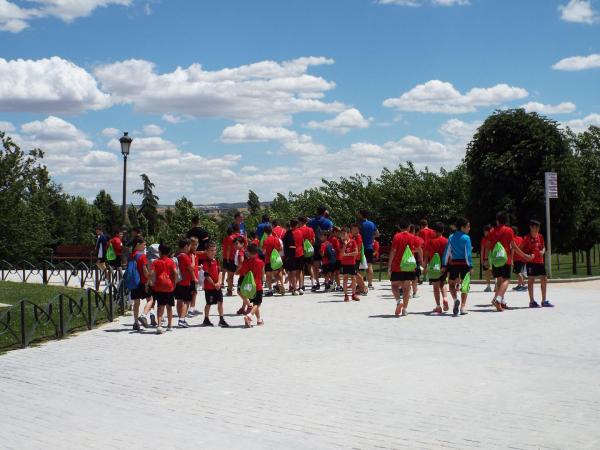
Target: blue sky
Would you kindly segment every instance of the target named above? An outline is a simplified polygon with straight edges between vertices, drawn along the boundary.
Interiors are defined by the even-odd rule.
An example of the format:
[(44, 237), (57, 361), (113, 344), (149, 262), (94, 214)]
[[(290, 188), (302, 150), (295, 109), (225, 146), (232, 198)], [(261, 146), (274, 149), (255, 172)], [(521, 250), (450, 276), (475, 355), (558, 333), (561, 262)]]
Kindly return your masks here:
[(600, 125), (600, 0), (591, 0), (268, 0), (170, 1), (120, 0), (0, 0), (0, 126), (26, 148), (38, 146), (46, 150), (46, 164), (68, 192), (91, 198), (103, 188), (120, 199), (121, 162), (117, 139), (126, 129), (133, 137), (129, 185), (135, 188), (141, 172), (149, 173), (163, 202), (170, 203), (184, 195), (198, 203), (245, 200), (249, 188), (268, 201), (277, 192), (299, 191), (318, 184), (320, 179), (363, 173), (376, 176), (382, 169), (410, 160), (420, 167), (452, 168), (460, 161), (473, 131), (495, 108), (526, 106), (580, 132), (591, 124)]

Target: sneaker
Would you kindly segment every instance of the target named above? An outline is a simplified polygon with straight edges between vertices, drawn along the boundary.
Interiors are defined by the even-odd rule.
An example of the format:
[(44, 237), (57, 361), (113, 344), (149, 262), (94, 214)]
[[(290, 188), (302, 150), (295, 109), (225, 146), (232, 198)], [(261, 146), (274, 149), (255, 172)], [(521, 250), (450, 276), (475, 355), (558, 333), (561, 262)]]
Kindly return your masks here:
[(520, 289), (520, 285), (518, 285), (511, 288), (513, 289), (511, 290), (515, 291), (519, 291)]
[(547, 301), (542, 301), (541, 306), (544, 307), (554, 307), (554, 305), (550, 303), (550, 302), (546, 300)]
[(339, 286), (335, 288), (335, 291), (338, 292), (343, 292), (343, 287)]
[(417, 293), (413, 293), (412, 298), (419, 298), (419, 295)]
[(442, 310), (441, 306), (439, 306), (435, 307), (432, 311), (432, 313), (442, 314)]
[(174, 329), (170, 326), (169, 325), (166, 329), (167, 332), (172, 332), (173, 330)]
[(405, 306), (402, 310), (402, 316), (407, 316), (408, 314), (407, 309)]
[(163, 332), (163, 328), (160, 326), (159, 325), (156, 329), (156, 333), (158, 334), (162, 334)]
[(368, 294), (368, 289), (364, 291), (359, 295), (363, 296), (367, 296)]
[(236, 314), (239, 315), (243, 315), (245, 313), (245, 309), (243, 305), (241, 308), (237, 310)]
[(293, 290), (292, 293), (293, 296), (297, 296), (298, 295), (298, 291), (297, 290)]
[(190, 312), (189, 311), (186, 315), (186, 319), (189, 318), (193, 318), (193, 314)]
[(141, 327), (140, 327), (139, 323), (134, 323), (133, 326), (133, 331), (141, 331)]
[(369, 290), (373, 290), (375, 289), (373, 285), (371, 284), (369, 284), (368, 287)]
[(496, 309), (498, 312), (502, 312), (503, 310), (501, 303), (497, 302), (495, 299), (492, 301), (492, 305), (496, 307)]
[(346, 294), (344, 297), (344, 302), (349, 302), (349, 298)]
[(484, 292), (488, 293), (493, 291), (492, 290), (490, 286), (489, 286), (485, 288), (484, 291)]
[(532, 308), (539, 308), (540, 306), (536, 301), (532, 301), (529, 303), (529, 307)]
[(503, 310), (507, 310), (510, 309), (508, 305), (506, 304), (508, 303), (502, 303), (502, 306)]
[(449, 310), (449, 305), (447, 301), (445, 299), (443, 302), (443, 311), (446, 312)]
[(233, 295), (233, 291), (229, 289), (227, 289), (226, 294), (227, 297), (232, 297)]
[(458, 299), (454, 301), (453, 312), (453, 316), (458, 316), (460, 307), (460, 302)]
[(320, 288), (316, 285), (313, 285), (311, 288), (311, 292), (313, 292), (313, 293), (318, 291), (319, 289)]
[(461, 310), (460, 313), (460, 315), (468, 315), (468, 312), (463, 310)]
[(224, 328), (229, 327), (229, 325), (225, 320), (223, 317), (220, 317), (218, 326)]
[(157, 325), (157, 323), (155, 315), (151, 313), (150, 316), (151, 327), (156, 327)]
[(298, 292), (299, 295), (303, 295), (304, 294), (304, 290), (303, 289), (299, 289)]
[(356, 295), (354, 295), (351, 297), (353, 301), (360, 301), (360, 297), (359, 296), (355, 294)]
[(264, 295), (264, 297), (273, 297), (274, 294), (273, 291), (267, 291)]
[(148, 322), (145, 316), (141, 315), (138, 317), (138, 321), (144, 328), (148, 328)]
[(178, 320), (178, 326), (181, 328), (189, 328), (189, 324), (184, 320)]
[(205, 317), (205, 318), (202, 323), (202, 326), (212, 327), (214, 326), (208, 317)]

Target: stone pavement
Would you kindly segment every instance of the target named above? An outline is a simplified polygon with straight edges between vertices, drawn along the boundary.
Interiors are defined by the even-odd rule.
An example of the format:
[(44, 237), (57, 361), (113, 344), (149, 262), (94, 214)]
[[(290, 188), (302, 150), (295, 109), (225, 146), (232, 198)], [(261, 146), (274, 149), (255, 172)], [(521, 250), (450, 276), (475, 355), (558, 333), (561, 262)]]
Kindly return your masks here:
[[(131, 316), (71, 338), (0, 355), (0, 449), (193, 448), (197, 449), (450, 448), (585, 448), (600, 449), (600, 334), (597, 286), (582, 284), (549, 287), (555, 309), (528, 310), (526, 293), (511, 293), (507, 301), (518, 310), (493, 313), (489, 294), (471, 293), (468, 317), (427, 316), (433, 305), (430, 287), (422, 286), (421, 297), (412, 302), (409, 317), (394, 318), (389, 283), (382, 283), (359, 303), (344, 304), (338, 294), (319, 294), (269, 299), (263, 304), (265, 326), (243, 329), (241, 317), (228, 316), (232, 329), (194, 327), (162, 335), (130, 333)], [(231, 314), (240, 306), (237, 299), (226, 299), (226, 312)], [(190, 321), (199, 326), (202, 316)]]

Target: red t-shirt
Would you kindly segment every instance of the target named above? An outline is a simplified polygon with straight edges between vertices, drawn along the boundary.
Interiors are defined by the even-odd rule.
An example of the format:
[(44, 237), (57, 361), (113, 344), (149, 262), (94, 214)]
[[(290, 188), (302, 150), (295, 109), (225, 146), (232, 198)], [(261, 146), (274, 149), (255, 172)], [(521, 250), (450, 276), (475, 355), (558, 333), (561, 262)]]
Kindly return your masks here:
[(272, 253), (274, 249), (281, 251), (282, 249), (282, 244), (279, 238), (275, 236), (271, 235), (264, 240), (263, 245), (263, 251), (267, 260), (269, 261)]
[(223, 260), (232, 260), (233, 248), (233, 240), (231, 236), (227, 236), (223, 239), (222, 244), (222, 250)]
[(435, 238), (436, 238), (436, 232), (430, 228), (429, 227), (425, 227), (419, 231), (417, 235), (423, 240), (425, 248), (427, 248), (427, 243), (431, 240)]
[(293, 239), (294, 237), (295, 253), (295, 257), (303, 257), (304, 255), (303, 245), (304, 243), (304, 234), (301, 228), (297, 228), (292, 231)]
[(416, 254), (416, 249), (419, 248), (424, 248), (425, 242), (422, 238), (416, 235), (414, 235), (417, 243), (415, 248), (412, 252)]
[[(214, 284), (218, 282), (220, 270), (219, 262), (215, 259), (205, 259), (202, 264), (202, 268), (205, 276), (204, 281), (204, 290), (215, 290)], [(207, 279), (209, 276), (212, 281), (212, 283)]]
[(282, 240), (285, 233), (285, 229), (282, 227), (278, 225), (279, 226), (274, 227), (272, 231), (272, 234)]
[(172, 259), (167, 256), (163, 256), (152, 262), (152, 270), (155, 274), (154, 284), (152, 288), (154, 292), (168, 293), (173, 292), (175, 287), (176, 271), (176, 266)]
[[(514, 240), (516, 245), (520, 248), (521, 248), (523, 242), (523, 238), (519, 236), (515, 236)], [(515, 252), (514, 257), (514, 261), (526, 263), (526, 260)]]
[(414, 254), (415, 249), (419, 248), (420, 244), (415, 235), (411, 234), (407, 231), (406, 231), (396, 233), (394, 237), (392, 242), (391, 249), (395, 249), (395, 254), (392, 263), (392, 272), (401, 272), (400, 265), (407, 245)]
[(197, 280), (199, 276), (199, 261), (196, 252), (192, 253), (189, 253), (188, 255), (192, 261), (192, 262), (194, 266), (194, 273)]
[(513, 230), (507, 226), (503, 225), (495, 227), (491, 230), (489, 235), (490, 249), (491, 249), (495, 246), (497, 242), (501, 243), (505, 250), (507, 255), (507, 265), (512, 265), (511, 248), (511, 243), (514, 241), (515, 237)]
[(180, 272), (183, 279), (177, 284), (183, 286), (191, 286), (192, 276), (189, 272), (189, 267), (192, 266), (192, 262), (190, 258), (189, 254), (183, 253), (179, 253), (177, 256), (179, 267)]
[(530, 263), (540, 264), (544, 264), (544, 255), (542, 254), (542, 250), (545, 249), (545, 242), (543, 237), (541, 233), (538, 233), (535, 237), (530, 234), (526, 235), (523, 239), (521, 246), (521, 250), (527, 254), (532, 254), (533, 258)]
[(315, 234), (314, 230), (306, 225), (303, 225), (303, 226), (299, 228), (302, 230), (304, 240), (308, 239), (311, 243), (312, 244), (314, 245), (315, 241)]
[(328, 256), (327, 247), (330, 245), (332, 245), (330, 241), (326, 241), (321, 243), (320, 249), (320, 253), (322, 257), (322, 263), (323, 265), (327, 265), (331, 263), (329, 260)]
[(481, 256), (484, 261), (488, 261), (488, 256), (490, 249), (491, 245), (489, 232), (487, 236), (484, 235), (481, 240)]
[[(356, 239), (350, 238), (345, 245), (345, 249), (342, 254), (341, 260), (341, 264), (346, 266), (355, 265), (356, 257), (355, 255), (350, 256), (346, 256), (345, 254), (352, 253), (358, 250)], [(342, 243), (342, 248), (344, 248), (343, 245)]]
[(356, 234), (358, 235), (353, 235), (352, 240), (353, 238), (356, 242), (356, 246), (357, 246), (359, 252), (355, 259), (355, 260), (360, 261), (361, 259), (361, 254), (360, 254), (362, 246), (363, 246), (363, 241), (362, 237), (360, 233)]
[(328, 240), (332, 245), (336, 253), (337, 261), (341, 261), (342, 256), (341, 249), (341, 243), (340, 239), (336, 236), (330, 236)]
[(375, 259), (379, 259), (380, 245), (379, 241), (375, 240), (374, 239), (373, 246), (373, 256)]
[(444, 252), (448, 242), (448, 239), (443, 236), (435, 237), (429, 240), (426, 244), (426, 251), (429, 261), (437, 252), (441, 258), (439, 259), (443, 258)]
[(146, 284), (148, 280), (147, 276), (145, 274), (143, 269), (148, 266), (148, 260), (145, 254), (141, 252), (137, 251), (134, 251), (131, 256), (132, 259), (136, 257), (136, 255), (140, 255), (137, 259), (136, 263), (138, 272), (139, 272), (140, 276), (141, 284)]
[(117, 256), (121, 256), (122, 250), (122, 240), (117, 236), (115, 236), (109, 241), (113, 248)]
[(253, 257), (245, 260), (241, 268), (239, 273), (241, 277), (244, 277), (250, 270), (253, 274), (256, 286), (257, 291), (262, 291), (263, 287), (262, 278), (265, 264), (257, 255)]
[(257, 245), (255, 246), (260, 247), (260, 240), (256, 238), (257, 239), (253, 239), (251, 242), (251, 243)]

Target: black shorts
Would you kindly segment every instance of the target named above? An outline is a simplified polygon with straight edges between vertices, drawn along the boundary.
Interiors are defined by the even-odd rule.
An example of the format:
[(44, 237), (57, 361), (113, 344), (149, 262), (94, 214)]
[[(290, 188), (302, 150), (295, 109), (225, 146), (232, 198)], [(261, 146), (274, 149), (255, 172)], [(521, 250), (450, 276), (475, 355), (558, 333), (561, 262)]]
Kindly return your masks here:
[(417, 277), (416, 272), (412, 271), (413, 272), (392, 272), (391, 275), (390, 280), (391, 282), (404, 281), (412, 281), (417, 279)]
[(372, 264), (374, 260), (374, 250), (372, 249), (365, 249), (364, 252), (366, 260), (368, 264)]
[(174, 306), (175, 302), (174, 301), (174, 296), (173, 292), (155, 292), (153, 293), (153, 297), (157, 302), (158, 306)]
[(314, 256), (310, 256), (312, 257), (303, 257), (304, 259), (304, 264), (310, 266), (314, 260)]
[(511, 265), (505, 264), (504, 266), (498, 267), (492, 267), (492, 271), (494, 279), (495, 278), (499, 278), (510, 279), (511, 277)]
[(431, 277), (429, 280), (429, 284), (434, 284), (432, 283), (440, 282), (442, 286), (444, 285), (445, 281), (448, 276), (448, 271), (444, 271), (444, 273), (438, 278), (432, 279)]
[(336, 272), (340, 272), (341, 270), (341, 262), (342, 261), (338, 260), (334, 263), (334, 271)]
[(292, 256), (287, 258), (284, 264), (284, 265), (287, 271), (299, 271), (303, 270), (305, 261), (303, 256), (298, 257)]
[(313, 257), (313, 262), (316, 261), (320, 261), (322, 260), (322, 256), (319, 252), (315, 250), (315, 253)]
[(514, 274), (518, 274), (522, 273), (525, 266), (525, 262), (519, 261), (513, 261), (513, 272)]
[(530, 277), (542, 276), (546, 276), (547, 274), (545, 264), (541, 263), (527, 263), (526, 265), (527, 271), (527, 275)]
[(107, 263), (107, 259), (104, 257), (100, 258), (97, 258), (97, 263)]
[(223, 268), (228, 272), (234, 272), (234, 274), (237, 270), (237, 267), (234, 262), (233, 260), (224, 260), (223, 263)]
[(112, 268), (117, 269), (122, 268), (122, 264), (121, 257), (119, 256), (116, 257), (118, 258), (112, 261), (109, 261), (109, 264)]
[(259, 291), (257, 291), (254, 298), (249, 300), (254, 305), (259, 306), (262, 304), (263, 296), (263, 291), (261, 290)]
[(196, 293), (197, 292), (197, 288), (196, 283), (195, 281), (191, 281), (190, 285), (190, 289), (192, 293)]
[(177, 285), (175, 289), (174, 294), (176, 300), (180, 300), (186, 302), (191, 302), (192, 300), (192, 293), (191, 286), (187, 286)]
[(356, 265), (341, 265), (341, 274), (346, 275), (356, 275)]
[(454, 265), (450, 264), (447, 268), (448, 278), (451, 282), (460, 278), (462, 280), (471, 269), (468, 265)]
[(223, 294), (221, 290), (211, 289), (213, 290), (205, 290), (205, 296), (206, 304), (209, 305), (215, 305), (223, 302)]
[(145, 284), (140, 283), (140, 285), (134, 289), (130, 291), (131, 299), (134, 300), (145, 299), (151, 297), (151, 295), (148, 291)]
[(333, 264), (323, 264), (321, 268), (323, 274), (327, 275), (333, 273), (335, 269), (335, 263)]
[[(273, 270), (271, 266), (270, 262), (265, 264), (265, 273), (272, 272), (277, 272)], [(277, 271), (280, 270), (279, 268)]]

